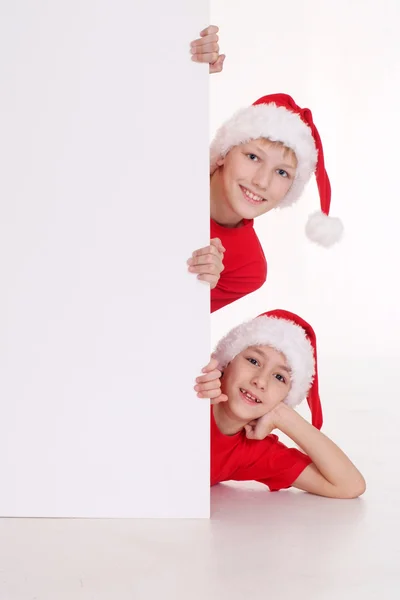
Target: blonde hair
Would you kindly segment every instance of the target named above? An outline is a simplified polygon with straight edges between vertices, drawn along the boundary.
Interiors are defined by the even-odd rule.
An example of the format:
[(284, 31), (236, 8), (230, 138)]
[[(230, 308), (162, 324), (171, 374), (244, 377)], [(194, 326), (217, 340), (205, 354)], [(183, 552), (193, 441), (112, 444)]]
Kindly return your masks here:
[(271, 146), (277, 146), (283, 149), (284, 158), (288, 158), (289, 157), (293, 159), (295, 164), (296, 169), (297, 168), (298, 162), (295, 152), (280, 141), (273, 141), (267, 138), (263, 137), (259, 139), (261, 140), (263, 144)]

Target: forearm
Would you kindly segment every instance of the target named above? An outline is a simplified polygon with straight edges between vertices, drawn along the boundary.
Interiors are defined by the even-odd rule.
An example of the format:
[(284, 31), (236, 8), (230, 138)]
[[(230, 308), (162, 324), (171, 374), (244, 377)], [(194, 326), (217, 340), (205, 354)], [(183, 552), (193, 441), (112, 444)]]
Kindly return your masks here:
[(296, 443), (311, 459), (314, 465), (325, 479), (338, 489), (361, 488), (365, 487), (365, 482), (361, 474), (342, 450), (331, 440), (302, 417), (294, 410), (283, 404), (276, 410), (277, 418), (275, 422), (276, 427)]

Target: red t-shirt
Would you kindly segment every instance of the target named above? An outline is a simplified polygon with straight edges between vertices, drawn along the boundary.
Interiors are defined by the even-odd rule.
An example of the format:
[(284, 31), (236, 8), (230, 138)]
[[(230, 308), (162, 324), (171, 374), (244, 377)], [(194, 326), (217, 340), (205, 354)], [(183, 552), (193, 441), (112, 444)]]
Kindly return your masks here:
[(263, 250), (253, 226), (254, 220), (244, 220), (242, 226), (237, 228), (230, 228), (222, 226), (211, 219), (211, 239), (219, 237), (226, 250), (224, 257), (224, 267), (217, 285), (211, 292), (211, 313), (258, 289), (265, 283), (267, 274), (267, 265)]
[(213, 410), (211, 406), (211, 485), (230, 480), (241, 481), (257, 481), (268, 486), (271, 491), (276, 491), (290, 487), (307, 466), (313, 462), (309, 457), (296, 448), (289, 448), (279, 441), (278, 437), (272, 433), (263, 440), (251, 440), (247, 438), (244, 430), (232, 436), (222, 435), (217, 426), (213, 414)]

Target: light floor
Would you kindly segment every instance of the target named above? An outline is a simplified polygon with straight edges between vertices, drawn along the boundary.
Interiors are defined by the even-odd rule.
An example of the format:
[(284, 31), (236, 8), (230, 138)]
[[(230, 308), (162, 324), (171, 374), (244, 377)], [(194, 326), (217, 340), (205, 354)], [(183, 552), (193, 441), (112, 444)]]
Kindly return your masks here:
[(399, 421), (387, 413), (384, 418), (379, 410), (360, 410), (347, 414), (342, 431), (344, 438), (349, 439), (348, 432), (357, 422), (361, 432), (346, 449), (367, 478), (368, 490), (362, 499), (346, 501), (328, 500), (297, 492), (270, 493), (257, 484), (215, 486), (212, 491), (212, 520), (74, 520), (0, 519), (0, 600), (179, 600), (263, 598), (309, 600), (398, 600), (400, 596), (400, 555), (398, 439)]

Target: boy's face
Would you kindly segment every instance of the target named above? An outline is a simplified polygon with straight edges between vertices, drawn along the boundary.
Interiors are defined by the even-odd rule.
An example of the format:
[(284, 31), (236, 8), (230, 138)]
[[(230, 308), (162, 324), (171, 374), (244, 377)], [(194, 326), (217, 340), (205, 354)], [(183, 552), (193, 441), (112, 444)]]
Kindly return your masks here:
[(287, 397), (291, 386), (290, 371), (288, 364), (283, 354), (268, 346), (251, 346), (237, 355), (225, 369), (221, 382), (222, 392), (228, 396), (227, 406), (233, 417), (245, 423), (262, 416), (274, 408)]
[(282, 144), (274, 143), (264, 139), (258, 139), (232, 148), (225, 158), (219, 160), (217, 164), (221, 167), (220, 172), (223, 198), (227, 208), (241, 219), (253, 219), (276, 207), (283, 199), (291, 187), (296, 173), (297, 161), (295, 154), (290, 150), (286, 149)]

